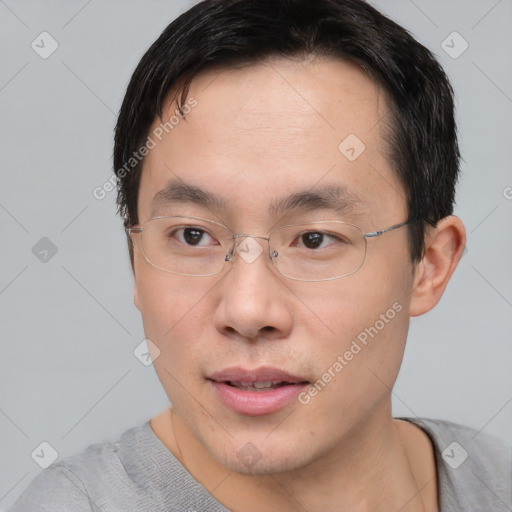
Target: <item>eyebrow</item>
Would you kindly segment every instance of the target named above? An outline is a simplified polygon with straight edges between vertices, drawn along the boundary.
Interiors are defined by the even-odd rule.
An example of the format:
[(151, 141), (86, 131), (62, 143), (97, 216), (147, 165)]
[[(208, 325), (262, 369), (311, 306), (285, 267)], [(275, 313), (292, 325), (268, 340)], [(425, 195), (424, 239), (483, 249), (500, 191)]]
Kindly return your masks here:
[(274, 215), (294, 210), (311, 211), (319, 209), (326, 209), (333, 210), (339, 213), (347, 213), (351, 211), (356, 207), (363, 204), (356, 194), (348, 190), (346, 186), (334, 184), (322, 186), (309, 190), (296, 192), (289, 196), (273, 201), (269, 208), (269, 214)]
[[(331, 184), (332, 185), (318, 186), (311, 190), (299, 191), (287, 196), (274, 200), (269, 207), (269, 214), (273, 216), (295, 210), (310, 211), (321, 209), (327, 209), (342, 213), (352, 212), (355, 207), (363, 205), (358, 196), (343, 185)], [(173, 179), (166, 186), (154, 196), (151, 206), (152, 213), (161, 208), (171, 205), (195, 204), (212, 210), (223, 211), (227, 210), (228, 202), (223, 198), (213, 193), (194, 185), (187, 184)]]
[(210, 209), (218, 210), (222, 211), (226, 209), (227, 202), (220, 197), (210, 192), (204, 190), (196, 186), (184, 183), (176, 180), (172, 180), (167, 184), (165, 188), (158, 192), (153, 198), (150, 211), (154, 212), (163, 207), (175, 204), (195, 204), (206, 207)]

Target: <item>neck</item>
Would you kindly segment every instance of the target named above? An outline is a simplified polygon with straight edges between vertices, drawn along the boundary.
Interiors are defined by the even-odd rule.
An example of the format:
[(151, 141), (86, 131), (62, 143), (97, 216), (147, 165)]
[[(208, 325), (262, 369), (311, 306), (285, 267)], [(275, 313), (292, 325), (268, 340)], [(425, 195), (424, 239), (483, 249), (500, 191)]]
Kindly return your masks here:
[(192, 475), (198, 481), (220, 502), (234, 512), (254, 512), (268, 509), (285, 511), (318, 510), (345, 512), (369, 512), (387, 510), (399, 510), (403, 512), (437, 511), (437, 491), (435, 487), (435, 469), (432, 475), (433, 455), (424, 452), (432, 449), (426, 435), (413, 425), (392, 419), (389, 407), (385, 408), (354, 428), (345, 438), (343, 444), (316, 459), (307, 465), (293, 471), (259, 476), (244, 475), (233, 472), (218, 463), (192, 434), (177, 414), (168, 414), (169, 428), (175, 430), (172, 439), (162, 440)]

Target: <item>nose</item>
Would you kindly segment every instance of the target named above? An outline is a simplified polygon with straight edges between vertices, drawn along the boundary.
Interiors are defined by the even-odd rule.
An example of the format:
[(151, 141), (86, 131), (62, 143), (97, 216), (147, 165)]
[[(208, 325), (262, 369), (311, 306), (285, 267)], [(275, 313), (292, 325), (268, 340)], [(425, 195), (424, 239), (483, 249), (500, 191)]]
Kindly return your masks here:
[(290, 292), (283, 282), (284, 279), (274, 269), (270, 259), (266, 238), (242, 235), (237, 238), (234, 251), (231, 256), (231, 268), (222, 281), (219, 288), (220, 298), (215, 314), (215, 325), (218, 331), (229, 337), (248, 340), (285, 338), (289, 335), (293, 327), (292, 305), (290, 301)]

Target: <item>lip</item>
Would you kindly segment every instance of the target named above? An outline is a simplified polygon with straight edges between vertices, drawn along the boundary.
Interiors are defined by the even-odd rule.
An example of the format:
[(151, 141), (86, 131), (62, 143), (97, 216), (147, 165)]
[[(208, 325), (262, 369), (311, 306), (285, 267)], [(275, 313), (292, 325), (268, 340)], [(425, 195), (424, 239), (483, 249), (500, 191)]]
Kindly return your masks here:
[[(223, 405), (237, 413), (249, 416), (258, 416), (271, 414), (280, 410), (290, 403), (310, 383), (305, 379), (277, 368), (267, 366), (254, 369), (246, 369), (239, 367), (227, 368), (213, 373), (208, 378)], [(281, 381), (287, 383), (283, 386), (263, 391), (253, 391), (237, 388), (228, 384), (229, 381), (240, 382), (250, 382)]]

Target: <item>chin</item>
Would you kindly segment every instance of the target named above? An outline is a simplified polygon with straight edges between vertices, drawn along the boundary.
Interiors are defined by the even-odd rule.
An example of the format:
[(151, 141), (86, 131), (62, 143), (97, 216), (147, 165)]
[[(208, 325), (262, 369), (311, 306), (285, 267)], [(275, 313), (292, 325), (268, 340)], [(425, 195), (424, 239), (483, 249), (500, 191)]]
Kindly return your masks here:
[(303, 467), (316, 458), (314, 454), (314, 448), (311, 442), (306, 443), (300, 442), (298, 438), (294, 439), (283, 435), (274, 435), (262, 434), (257, 436), (253, 435), (234, 436), (228, 440), (223, 439), (224, 444), (218, 440), (207, 440), (205, 446), (215, 460), (227, 469), (245, 475), (262, 476), (293, 471)]

